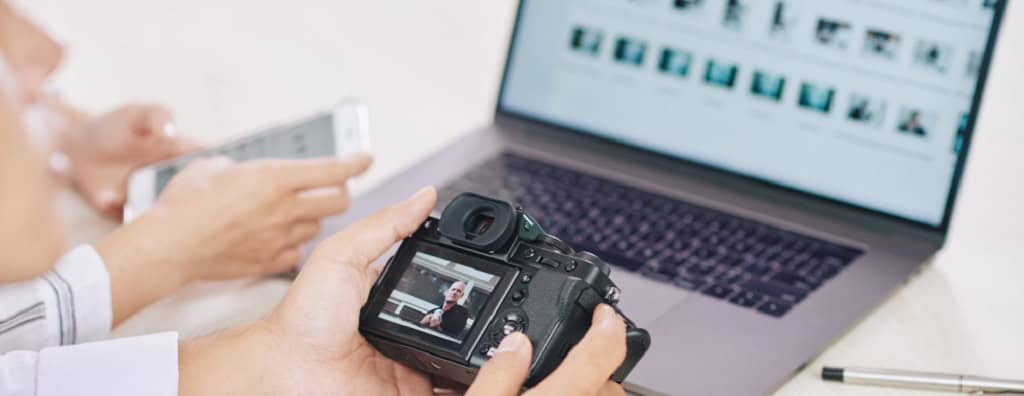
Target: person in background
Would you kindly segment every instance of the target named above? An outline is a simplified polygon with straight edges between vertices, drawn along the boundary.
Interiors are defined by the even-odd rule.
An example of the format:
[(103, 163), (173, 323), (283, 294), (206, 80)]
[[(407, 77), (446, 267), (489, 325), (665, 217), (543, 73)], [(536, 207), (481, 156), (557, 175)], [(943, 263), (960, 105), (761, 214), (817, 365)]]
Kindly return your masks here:
[[(140, 309), (192, 281), (258, 276), (284, 272), (296, 266), (301, 258), (299, 247), (319, 234), (321, 219), (342, 212), (348, 203), (345, 181), (367, 169), (371, 160), (365, 154), (342, 160), (334, 159), (297, 161), (269, 160), (236, 164), (222, 158), (196, 162), (170, 182), (152, 211), (91, 245), (78, 246), (63, 256), (66, 231), (54, 212), (54, 174), (76, 187), (85, 200), (107, 214), (119, 213), (124, 201), (126, 179), (131, 171), (139, 166), (182, 154), (195, 146), (176, 135), (169, 113), (157, 106), (130, 105), (98, 117), (89, 116), (45, 92), (44, 86), (61, 62), (64, 49), (46, 33), (0, 0), (0, 231), (0, 353), (106, 339), (110, 329)], [(54, 134), (57, 150), (48, 155), (34, 145), (23, 121), (27, 114), (41, 112), (61, 119)], [(301, 194), (312, 189), (323, 190), (314, 196)]]
[[(358, 314), (381, 268), (370, 264), (424, 221), (436, 203), (436, 193), (431, 187), (330, 237), (316, 248), (281, 304), (268, 316), (250, 325), (193, 341), (179, 341), (176, 332), (105, 341), (111, 326), (188, 281), (272, 274), (293, 267), (300, 259), (297, 247), (319, 233), (319, 219), (343, 211), (348, 203), (345, 181), (368, 168), (370, 160), (365, 154), (342, 160), (258, 161), (236, 164), (222, 158), (195, 162), (170, 181), (153, 210), (92, 245), (78, 247), (61, 257), (64, 230), (51, 209), (53, 186), (47, 168), (67, 176), (88, 201), (101, 210), (114, 213), (123, 193), (124, 176), (137, 166), (186, 151), (189, 145), (173, 134), (161, 109), (145, 106), (129, 107), (100, 118), (88, 117), (47, 96), (41, 88), (60, 62), (61, 47), (0, 0), (0, 192), (0, 353), (0, 396), (100, 395), (197, 395), (224, 394), (311, 395), (315, 394), (432, 395), (431, 378), (388, 360), (358, 334)], [(607, 379), (625, 358), (625, 324), (611, 307), (595, 308), (591, 329), (556, 371), (526, 394), (536, 395), (622, 395), (623, 388)], [(519, 395), (533, 353), (530, 340), (519, 332), (506, 337), (466, 394), (472, 395)], [(45, 105), (77, 122), (67, 131), (79, 131), (58, 144), (64, 156), (42, 156), (30, 143), (21, 118), (29, 108)], [(332, 187), (332, 194), (306, 195), (301, 192)]]

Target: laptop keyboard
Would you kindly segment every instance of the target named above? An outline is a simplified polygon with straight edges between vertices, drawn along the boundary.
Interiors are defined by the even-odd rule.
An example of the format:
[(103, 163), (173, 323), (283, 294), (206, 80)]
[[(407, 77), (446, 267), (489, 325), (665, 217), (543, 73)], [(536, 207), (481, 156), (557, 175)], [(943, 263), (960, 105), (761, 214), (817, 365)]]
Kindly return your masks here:
[(640, 190), (613, 181), (506, 153), (487, 161), (440, 190), (438, 203), (443, 206), (461, 192), (470, 191), (515, 202), (523, 206), (548, 232), (561, 238), (577, 249), (593, 252), (613, 266), (638, 273), (651, 279), (693, 291), (774, 317), (781, 317), (840, 272), (864, 252), (857, 249), (829, 242), (697, 205)]

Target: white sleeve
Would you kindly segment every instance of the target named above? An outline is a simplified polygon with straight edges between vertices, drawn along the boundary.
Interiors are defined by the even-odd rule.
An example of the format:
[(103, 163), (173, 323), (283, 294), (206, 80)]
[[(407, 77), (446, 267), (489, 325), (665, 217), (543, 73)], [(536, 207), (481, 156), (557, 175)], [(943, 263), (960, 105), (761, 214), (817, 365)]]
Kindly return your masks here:
[(0, 286), (0, 354), (17, 350), (38, 350), (50, 346), (67, 345), (104, 339), (109, 335), (112, 317), (112, 312), (109, 275), (102, 259), (91, 246), (83, 245), (72, 250), (61, 258), (53, 271), (39, 278), (28, 281)]
[(13, 352), (0, 356), (0, 396), (60, 396), (65, 395), (88, 396), (133, 396), (137, 395), (174, 396), (178, 394), (178, 337), (176, 333), (162, 333), (153, 335), (69, 346), (48, 348), (38, 352)]

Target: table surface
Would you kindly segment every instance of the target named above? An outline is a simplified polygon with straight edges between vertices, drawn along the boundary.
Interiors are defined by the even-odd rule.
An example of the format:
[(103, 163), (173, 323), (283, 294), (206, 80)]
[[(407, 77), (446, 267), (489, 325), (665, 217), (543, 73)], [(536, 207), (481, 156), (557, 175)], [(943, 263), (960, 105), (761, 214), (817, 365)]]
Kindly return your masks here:
[[(257, 1), (23, 0), (25, 8), (47, 24), (67, 43), (70, 53), (57, 85), (71, 101), (97, 111), (131, 100), (155, 101), (173, 108), (184, 132), (210, 144), (271, 123), (289, 120), (330, 106), (341, 97), (356, 96), (371, 105), (376, 163), (372, 171), (352, 186), (357, 195), (491, 118), (515, 4), (503, 1)], [(1024, 166), (1021, 103), (1024, 91), (1024, 3), (1013, 0), (999, 45), (949, 241), (927, 269), (778, 390), (778, 395), (925, 395), (929, 392), (868, 388), (821, 383), (816, 376), (823, 364), (875, 366), (1024, 378), (1024, 287), (1024, 259), (1020, 226), (1024, 221)], [(191, 286), (140, 313), (115, 331), (115, 336), (174, 329), (190, 337), (253, 320), (267, 313), (288, 289), (283, 280), (251, 280)], [(61, 209), (74, 227), (75, 241), (91, 241), (115, 226), (91, 214), (70, 192), (61, 196)]]

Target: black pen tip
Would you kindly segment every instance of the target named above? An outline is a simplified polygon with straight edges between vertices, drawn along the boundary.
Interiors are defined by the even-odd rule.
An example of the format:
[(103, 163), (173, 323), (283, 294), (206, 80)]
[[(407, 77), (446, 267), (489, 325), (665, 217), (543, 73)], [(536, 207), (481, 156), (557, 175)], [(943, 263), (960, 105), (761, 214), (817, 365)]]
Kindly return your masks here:
[(827, 367), (823, 367), (821, 376), (823, 380), (828, 381), (844, 382), (844, 370), (841, 368), (829, 367), (825, 366)]

